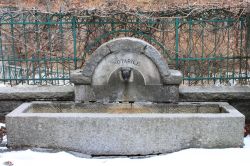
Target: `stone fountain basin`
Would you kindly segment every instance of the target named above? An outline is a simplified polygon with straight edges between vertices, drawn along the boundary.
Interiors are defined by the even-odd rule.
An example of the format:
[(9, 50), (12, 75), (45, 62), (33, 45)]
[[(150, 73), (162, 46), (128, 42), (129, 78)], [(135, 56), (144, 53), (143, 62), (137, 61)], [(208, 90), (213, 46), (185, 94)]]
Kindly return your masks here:
[(6, 124), (8, 135), (8, 146), (13, 148), (28, 147), (34, 147), (53, 148), (80, 152), (92, 155), (145, 155), (166, 153), (188, 148), (218, 148), (243, 147), (243, 142), (244, 116), (227, 103), (221, 102), (209, 102), (197, 103), (182, 102), (175, 104), (134, 103), (133, 104), (127, 103), (108, 104), (88, 103), (90, 104), (67, 102), (34, 102), (30, 103), (24, 103), (6, 116)]

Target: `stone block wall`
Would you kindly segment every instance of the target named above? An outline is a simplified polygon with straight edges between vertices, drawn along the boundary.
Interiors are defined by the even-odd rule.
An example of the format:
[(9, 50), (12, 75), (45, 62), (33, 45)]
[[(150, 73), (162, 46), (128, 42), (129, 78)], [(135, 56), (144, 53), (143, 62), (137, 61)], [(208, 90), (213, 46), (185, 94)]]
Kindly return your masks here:
[[(74, 101), (74, 86), (40, 86), (42, 87), (35, 86), (31, 86), (29, 87), (12, 87), (0, 88), (0, 116), (3, 116), (10, 112), (15, 108), (24, 102), (35, 101)], [(250, 122), (250, 86), (236, 86), (234, 87), (180, 87), (179, 91), (180, 95), (180, 101), (198, 102), (199, 101), (213, 102), (216, 101), (226, 101), (237, 109), (246, 116), (246, 120)]]

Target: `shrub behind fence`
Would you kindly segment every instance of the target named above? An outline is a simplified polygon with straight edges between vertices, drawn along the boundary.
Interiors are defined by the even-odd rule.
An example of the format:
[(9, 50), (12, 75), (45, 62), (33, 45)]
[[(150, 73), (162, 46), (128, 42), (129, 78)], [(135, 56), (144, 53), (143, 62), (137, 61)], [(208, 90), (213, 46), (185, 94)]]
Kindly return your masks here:
[(118, 13), (108, 16), (100, 16), (86, 12), (78, 13), (59, 13), (53, 14), (34, 11), (5, 13), (0, 16), (0, 81), (4, 83), (17, 84), (49, 84), (58, 85), (69, 84), (69, 77), (71, 71), (82, 67), (93, 51), (103, 43), (114, 38), (126, 36), (134, 37), (142, 39), (154, 45), (167, 59), (170, 67), (179, 70), (183, 73), (183, 84), (188, 85), (215, 84), (224, 84), (228, 85), (241, 84), (250, 84), (250, 57), (247, 53), (247, 17), (243, 16), (236, 18), (229, 17), (211, 18), (202, 17), (198, 18), (178, 18), (158, 16), (154, 16), (126, 13)]

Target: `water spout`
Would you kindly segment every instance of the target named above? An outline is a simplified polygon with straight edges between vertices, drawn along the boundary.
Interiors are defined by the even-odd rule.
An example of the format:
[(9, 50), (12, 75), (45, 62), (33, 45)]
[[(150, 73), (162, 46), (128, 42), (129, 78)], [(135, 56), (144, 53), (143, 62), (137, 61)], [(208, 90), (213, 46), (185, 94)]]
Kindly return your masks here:
[(122, 79), (126, 82), (128, 82), (131, 76), (131, 73), (132, 69), (128, 67), (125, 67), (121, 68), (121, 73)]

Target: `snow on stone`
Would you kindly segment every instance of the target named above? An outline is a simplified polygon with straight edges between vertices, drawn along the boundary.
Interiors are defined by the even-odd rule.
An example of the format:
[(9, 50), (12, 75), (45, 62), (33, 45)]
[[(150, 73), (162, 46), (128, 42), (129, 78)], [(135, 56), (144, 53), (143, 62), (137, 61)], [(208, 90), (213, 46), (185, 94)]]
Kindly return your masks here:
[(3, 127), (5, 127), (5, 124), (4, 123), (0, 123), (0, 128)]
[(248, 135), (248, 136), (244, 138), (244, 144), (245, 144), (244, 148), (249, 148), (250, 150), (250, 135)]
[(233, 166), (241, 164), (242, 165), (248, 165), (250, 162), (250, 136), (247, 136), (244, 140), (245, 145), (244, 148), (213, 149), (188, 149), (177, 152), (164, 155), (154, 156), (146, 158), (136, 158), (132, 159), (128, 158), (104, 158), (100, 159), (94, 158), (80, 158), (68, 153), (64, 152), (53, 153), (37, 152), (31, 151), (31, 150), (7, 152), (0, 154), (0, 165), (9, 165), (13, 164), (13, 166), (52, 166), (56, 165), (65, 166), (74, 166), (78, 165), (95, 166), (137, 166), (141, 165), (164, 166), (170, 165), (171, 166), (202, 166), (222, 165)]

